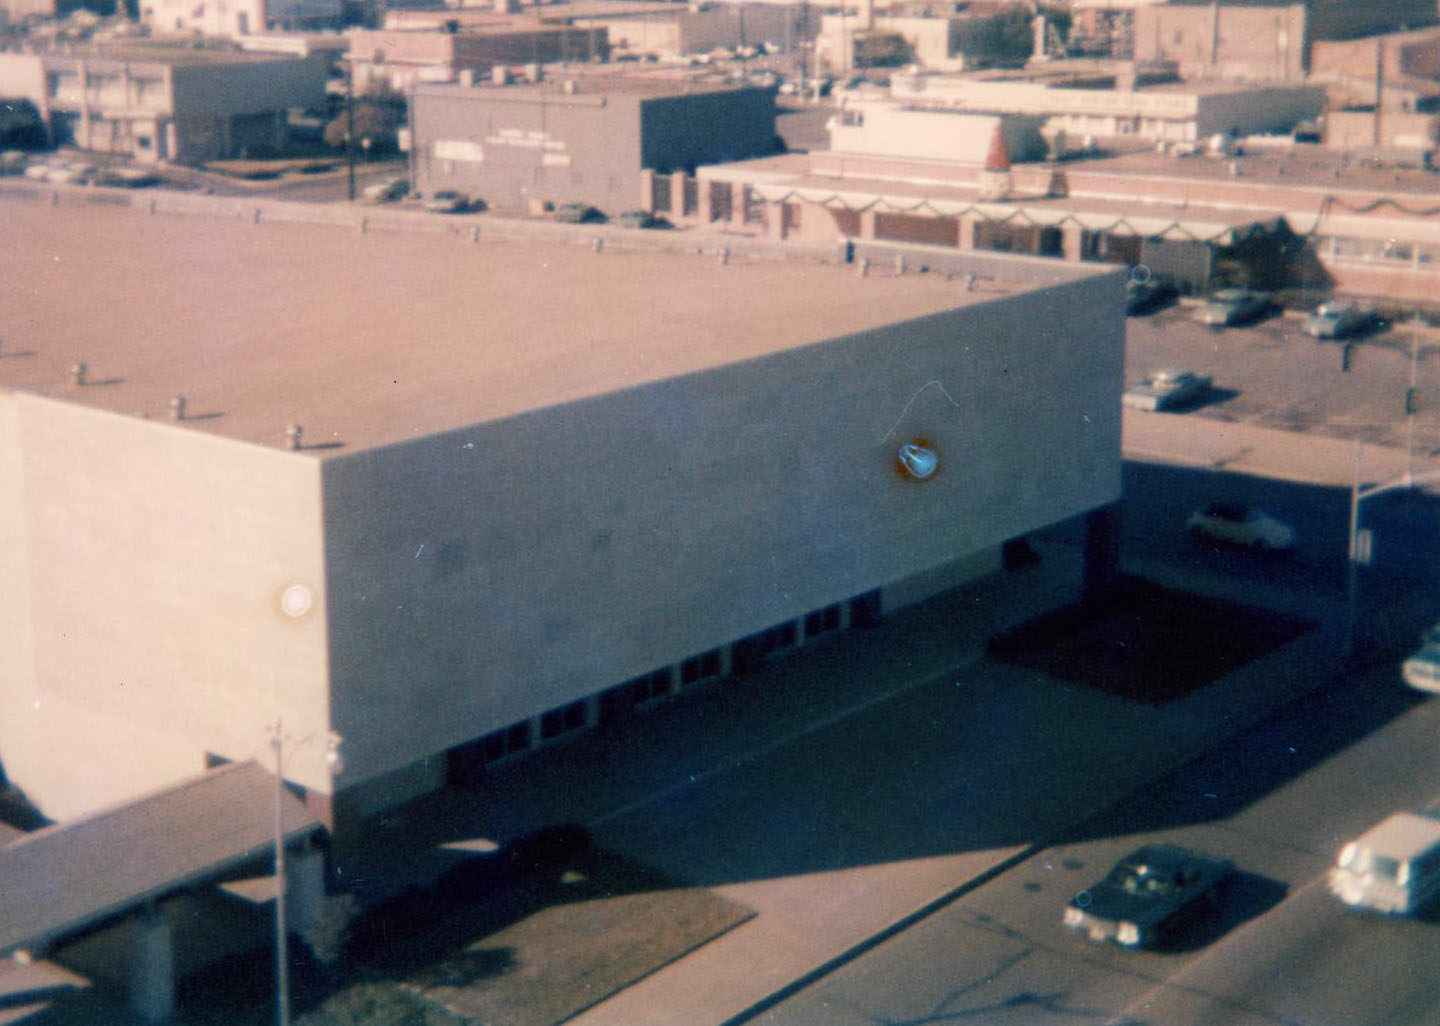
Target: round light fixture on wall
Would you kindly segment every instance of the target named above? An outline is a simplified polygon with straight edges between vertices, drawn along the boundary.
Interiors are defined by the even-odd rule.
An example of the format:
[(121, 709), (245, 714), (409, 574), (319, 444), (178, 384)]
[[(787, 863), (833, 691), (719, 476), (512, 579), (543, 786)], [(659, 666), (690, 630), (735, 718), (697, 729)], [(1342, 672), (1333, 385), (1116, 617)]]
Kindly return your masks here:
[(935, 450), (917, 441), (903, 443), (899, 448), (896, 458), (899, 467), (907, 477), (916, 481), (927, 481), (938, 471), (939, 457)]
[(309, 587), (300, 583), (292, 583), (283, 589), (279, 599), (280, 609), (288, 616), (295, 619), (303, 618), (310, 610), (313, 604), (313, 595)]

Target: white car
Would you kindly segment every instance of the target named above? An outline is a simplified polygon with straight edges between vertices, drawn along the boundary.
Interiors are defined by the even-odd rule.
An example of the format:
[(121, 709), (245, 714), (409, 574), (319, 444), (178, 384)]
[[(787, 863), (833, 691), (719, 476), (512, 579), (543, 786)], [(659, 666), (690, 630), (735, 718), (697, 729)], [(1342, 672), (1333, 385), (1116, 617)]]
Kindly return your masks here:
[(1402, 678), (1407, 685), (1418, 690), (1434, 693), (1440, 693), (1440, 624), (1436, 624), (1425, 631), (1421, 639), (1421, 647), (1402, 662), (1401, 672)]
[(1186, 371), (1164, 369), (1149, 375), (1138, 385), (1126, 391), (1122, 397), (1122, 405), (1134, 408), (1158, 412), (1182, 407), (1195, 401), (1209, 391), (1212, 383), (1211, 378)]
[(1295, 533), (1292, 527), (1254, 508), (1235, 503), (1217, 502), (1191, 514), (1185, 524), (1192, 536), (1261, 551), (1280, 552), (1291, 550), (1295, 543)]
[(1375, 322), (1376, 315), (1373, 310), (1344, 302), (1328, 302), (1319, 306), (1306, 321), (1305, 332), (1316, 339), (1332, 339), (1341, 338), (1363, 331)]

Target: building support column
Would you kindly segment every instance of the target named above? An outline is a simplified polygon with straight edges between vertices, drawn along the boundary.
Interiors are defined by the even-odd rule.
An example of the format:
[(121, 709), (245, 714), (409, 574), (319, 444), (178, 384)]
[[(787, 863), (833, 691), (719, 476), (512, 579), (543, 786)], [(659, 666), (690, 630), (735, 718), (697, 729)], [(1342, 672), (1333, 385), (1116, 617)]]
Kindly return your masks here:
[(286, 918), (290, 931), (302, 937), (321, 921), (325, 889), (325, 866), (323, 853), (311, 844), (298, 852), (287, 853), (286, 866)]
[(670, 207), (671, 221), (687, 217), (688, 213), (686, 207), (686, 193), (689, 177), (684, 171), (671, 173), (670, 178)]
[(1062, 246), (1063, 258), (1069, 262), (1080, 262), (1082, 258), (1083, 229), (1078, 225), (1067, 224), (1062, 226)]
[(731, 183), (731, 205), (729, 213), (729, 220), (732, 225), (744, 226), (746, 222), (746, 215), (750, 191), (749, 185), (742, 183)]
[(859, 225), (859, 238), (865, 241), (874, 241), (876, 237), (876, 211), (871, 208), (860, 212)]
[(168, 1020), (174, 1009), (174, 963), (172, 931), (169, 923), (156, 906), (150, 905), (131, 919), (130, 1004), (135, 1013), (147, 1022), (158, 1023)]
[(656, 173), (651, 169), (646, 168), (640, 170), (639, 179), (639, 208), (649, 213), (655, 213), (655, 187)]
[(1118, 501), (1090, 512), (1085, 517), (1085, 540), (1083, 578), (1083, 597), (1086, 602), (1105, 599), (1119, 579), (1119, 563), (1121, 507)]
[(770, 202), (765, 205), (766, 226), (767, 236), (771, 239), (777, 241), (784, 241), (788, 233), (788, 206), (782, 202)]
[(957, 235), (956, 246), (961, 250), (974, 250), (977, 218), (974, 214), (962, 214), (956, 218), (957, 228)]

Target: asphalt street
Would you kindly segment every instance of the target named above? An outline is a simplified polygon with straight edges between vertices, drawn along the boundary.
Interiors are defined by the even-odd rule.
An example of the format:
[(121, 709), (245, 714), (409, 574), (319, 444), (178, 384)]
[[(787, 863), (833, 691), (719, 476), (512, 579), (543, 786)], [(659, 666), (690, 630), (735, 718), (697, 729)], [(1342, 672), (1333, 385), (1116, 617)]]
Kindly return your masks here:
[[(1388, 663), (1301, 700), (1138, 793), (1077, 831), (1074, 839), (1043, 851), (757, 1019), (766, 1026), (863, 1026), (963, 1022), (1041, 1026), (1048, 1023), (1144, 1026), (1433, 1024), (1440, 1005), (1440, 974), (1434, 973), (1438, 922), (1431, 920), (1389, 920), (1344, 910), (1324, 889), (1323, 874), (1340, 845), (1395, 809), (1418, 807), (1440, 790), (1440, 705), (1400, 688)], [(1069, 897), (1092, 884), (1123, 854), (1154, 839), (1170, 841), (1235, 861), (1242, 874), (1215, 920), (1202, 925), (1171, 951), (1132, 951), (1099, 945), (1063, 929), (1059, 916)], [(1091, 741), (1101, 748), (1124, 740), (1097, 736)]]

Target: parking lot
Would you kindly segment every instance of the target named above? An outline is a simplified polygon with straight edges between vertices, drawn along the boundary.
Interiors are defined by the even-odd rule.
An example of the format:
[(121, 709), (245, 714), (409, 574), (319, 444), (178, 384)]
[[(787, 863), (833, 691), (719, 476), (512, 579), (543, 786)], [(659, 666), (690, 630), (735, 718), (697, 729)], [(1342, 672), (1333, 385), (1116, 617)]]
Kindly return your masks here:
[[(1354, 340), (1348, 370), (1342, 369), (1344, 344), (1332, 341), (1320, 342), (1303, 333), (1303, 315), (1276, 312), (1248, 326), (1213, 329), (1193, 321), (1190, 306), (1174, 305), (1149, 315), (1129, 318), (1127, 329), (1126, 385), (1130, 386), (1162, 367), (1190, 370), (1213, 378), (1213, 388), (1185, 416), (1225, 420), (1405, 447), (1413, 423), (1416, 451), (1428, 453), (1440, 448), (1440, 330), (1410, 322), (1388, 325)], [(1414, 416), (1405, 415), (1406, 395), (1414, 368)]]

